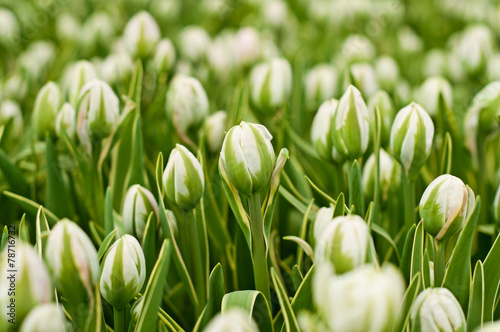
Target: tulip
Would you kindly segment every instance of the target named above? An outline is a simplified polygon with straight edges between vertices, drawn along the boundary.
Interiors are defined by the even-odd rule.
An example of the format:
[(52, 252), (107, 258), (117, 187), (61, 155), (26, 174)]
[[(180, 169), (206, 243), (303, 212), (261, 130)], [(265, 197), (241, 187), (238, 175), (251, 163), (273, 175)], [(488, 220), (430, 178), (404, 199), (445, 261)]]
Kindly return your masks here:
[(127, 53), (123, 51), (119, 51), (121, 52), (111, 54), (101, 63), (99, 67), (100, 73), (101, 78), (109, 84), (119, 84), (128, 83), (132, 74), (134, 69), (134, 65), (131, 56)]
[(56, 117), (62, 103), (62, 95), (58, 86), (52, 82), (45, 84), (39, 92), (36, 98), (33, 113), (33, 119), (35, 126), (35, 130), (39, 138), (42, 138), (47, 132), (51, 135), (55, 134), (55, 123)]
[(333, 156), (338, 154), (333, 145), (332, 135), (333, 119), (339, 102), (335, 99), (331, 99), (322, 103), (315, 116), (311, 128), (311, 142), (320, 156), (326, 160), (332, 160)]
[(234, 331), (245, 332), (258, 332), (259, 330), (257, 326), (251, 316), (251, 314), (240, 309), (233, 308), (228, 311), (219, 314), (214, 317), (205, 328), (203, 331), (206, 332), (230, 332)]
[(227, 118), (227, 113), (224, 111), (218, 111), (208, 117), (205, 124), (206, 130), (207, 145), (211, 153), (219, 152), (222, 146), (224, 138), (226, 126)]
[[(386, 201), (390, 193), (400, 186), (400, 176), (399, 171), (400, 169), (391, 156), (384, 150), (380, 148), (379, 155), (379, 172), (380, 190), (382, 201)], [(363, 188), (363, 192), (366, 197), (373, 197), (375, 182), (375, 155), (372, 154), (365, 163), (362, 180)]]
[(418, 91), (418, 100), (431, 117), (435, 117), (439, 114), (444, 114), (442, 107), (445, 107), (451, 109), (452, 105), (452, 91), (450, 83), (446, 79), (437, 76), (428, 78), (422, 85)]
[(260, 37), (258, 32), (255, 28), (251, 27), (242, 27), (236, 34), (234, 38), (234, 49), (235, 53), (236, 61), (240, 66), (246, 67), (252, 64), (257, 61), (259, 57), (261, 52), (260, 47)]
[(19, 105), (17, 102), (10, 100), (4, 100), (0, 104), (0, 125), (6, 125), (10, 121), (12, 121), (11, 125), (12, 131), (15, 136), (19, 135), (22, 131), (24, 125), (23, 120), (23, 116)]
[(311, 108), (315, 108), (323, 102), (334, 97), (337, 87), (337, 72), (333, 66), (327, 64), (323, 64), (315, 67), (306, 74), (305, 81), (305, 95), (306, 103)]
[(447, 288), (428, 288), (419, 294), (412, 306), (411, 313), (411, 332), (429, 331), (455, 332), (466, 330), (466, 323), (464, 314), (459, 303), (453, 294)]
[(378, 83), (376, 74), (373, 67), (367, 63), (356, 63), (351, 65), (348, 72), (346, 73), (345, 78), (344, 86), (348, 86), (351, 84), (355, 86), (360, 90), (362, 94), (369, 97), (379, 89), (379, 85)]
[(129, 235), (124, 235), (111, 246), (104, 257), (100, 277), (100, 288), (102, 296), (117, 310), (121, 310), (125, 308), (127, 304), (141, 289), (144, 283), (146, 275), (146, 267), (144, 254), (138, 240)]
[(399, 69), (397, 64), (395, 60), (388, 56), (383, 56), (378, 58), (375, 64), (375, 71), (377, 79), (381, 86), (385, 90), (392, 91), (395, 87), (399, 78)]
[(486, 323), (481, 327), (482, 326), (478, 326), (478, 328), (474, 329), (474, 332), (499, 332), (500, 330), (500, 321), (496, 321), (494, 322), (490, 322)]
[(72, 105), (66, 102), (61, 108), (57, 116), (56, 121), (55, 127), (56, 133), (59, 137), (63, 127), (69, 138), (74, 138), (76, 131), (76, 112)]
[(0, 30), (2, 33), (0, 36), (0, 44), (6, 44), (6, 46), (10, 46), (11, 43), (16, 42), (20, 39), (20, 29), (18, 21), (13, 13), (7, 9), (0, 8)]
[(94, 11), (87, 19), (83, 25), (79, 34), (80, 36), (80, 43), (83, 51), (87, 54), (92, 54), (97, 51), (98, 48), (102, 48), (107, 49), (114, 39), (116, 31), (115, 25), (110, 14), (104, 11)]
[(163, 176), (163, 181), (168, 199), (182, 209), (187, 210), (195, 208), (203, 195), (204, 189), (204, 177), (203, 170), (199, 162), (193, 154), (188, 149), (181, 145), (177, 144), (176, 148), (173, 149), (169, 157)]
[(389, 140), (389, 139), (392, 122), (393, 122), (396, 112), (391, 98), (385, 91), (379, 90), (373, 94), (370, 98), (368, 103), (368, 107), (370, 118), (371, 123), (375, 124), (375, 112), (377, 107), (380, 113), (381, 135), (381, 142), (384, 147)]
[(135, 235), (137, 238), (142, 240), (150, 212), (154, 212), (155, 218), (155, 226), (158, 219), (158, 206), (152, 193), (145, 188), (139, 185), (134, 185), (129, 188), (125, 197), (123, 209), (123, 223), (126, 233)]
[(206, 55), (209, 48), (211, 42), (210, 37), (204, 28), (197, 26), (192, 25), (187, 27), (183, 28), (179, 34), (179, 43), (180, 53), (188, 60), (195, 63), (201, 61)]
[(88, 61), (83, 60), (78, 62), (70, 68), (68, 73), (69, 79), (67, 84), (68, 88), (68, 97), (72, 106), (76, 108), (79, 100), (81, 88), (88, 82), (92, 80), (97, 79), (97, 75), (94, 66)]
[(316, 217), (314, 223), (312, 242), (318, 243), (317, 242), (323, 233), (326, 228), (331, 224), (333, 218), (334, 208), (332, 207), (321, 207), (316, 214)]
[(172, 43), (169, 39), (162, 39), (158, 44), (155, 51), (153, 61), (154, 67), (157, 73), (167, 72), (172, 69), (176, 59), (176, 54), (175, 49)]
[(42, 304), (36, 307), (29, 314), (24, 320), (20, 328), (19, 332), (44, 332), (48, 331), (55, 332), (64, 332), (68, 331), (67, 322), (63, 312), (60, 306), (52, 303), (48, 303), (46, 304)]
[(18, 65), (23, 73), (23, 75), (31, 81), (38, 81), (43, 79), (53, 64), (56, 58), (56, 50), (55, 45), (51, 42), (44, 40), (42, 41), (32, 42), (23, 53), (19, 56)]
[(342, 47), (342, 54), (345, 59), (346, 64), (347, 63), (362, 62), (367, 61), (371, 61), (375, 56), (375, 49), (372, 43), (369, 39), (364, 36), (360, 35), (351, 35), (346, 38)]
[(469, 26), (463, 33), (454, 50), (462, 64), (470, 75), (474, 75), (479, 74), (484, 71), (490, 57), (493, 53), (494, 45), (494, 37), (491, 31), (488, 27), (480, 25), (473, 26)]
[(142, 11), (132, 17), (127, 24), (124, 30), (124, 40), (126, 48), (132, 57), (145, 58), (151, 55), (161, 37), (158, 25), (152, 16), (148, 12)]
[(228, 132), (224, 140), (220, 157), (220, 163), (227, 173), (230, 182), (240, 193), (249, 196), (256, 192), (259, 192), (267, 188), (274, 168), (275, 158), (274, 150), (271, 143), (272, 136), (267, 129), (263, 125), (249, 123), (242, 121), (240, 125), (232, 127)]
[(236, 60), (234, 46), (234, 33), (225, 31), (218, 35), (209, 48), (207, 52), (207, 59), (210, 67), (220, 79), (228, 80), (236, 71)]

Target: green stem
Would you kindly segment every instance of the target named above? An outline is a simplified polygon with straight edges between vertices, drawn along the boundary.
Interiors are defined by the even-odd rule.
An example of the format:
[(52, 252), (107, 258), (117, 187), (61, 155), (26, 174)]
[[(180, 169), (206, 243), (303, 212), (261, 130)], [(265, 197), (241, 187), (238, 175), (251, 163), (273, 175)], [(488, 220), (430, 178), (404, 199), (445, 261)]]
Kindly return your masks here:
[(441, 287), (442, 284), (444, 280), (444, 277), (446, 269), (445, 264), (446, 266), (446, 249), (445, 242), (441, 241), (435, 240), (436, 254), (436, 256), (434, 264), (434, 286), (437, 287)]
[(407, 176), (406, 177), (404, 183), (404, 209), (405, 225), (410, 226), (415, 222), (415, 181)]
[(261, 206), (260, 193), (254, 193), (254, 195), (249, 198), (249, 202), (250, 222), (252, 238), (252, 252), (255, 286), (257, 290), (263, 293), (269, 304), (271, 304), (271, 299), (269, 281), (269, 277), (267, 257), (266, 247), (264, 235), (264, 228), (261, 210)]
[(114, 331), (117, 332), (122, 332), (127, 331), (126, 326), (126, 313), (124, 309), (120, 310), (113, 308), (114, 314)]
[(100, 144), (96, 144), (92, 146), (92, 169), (93, 191), (92, 199), (94, 208), (94, 222), (100, 226), (104, 226), (104, 196), (103, 192), (104, 190), (103, 185), (103, 181), (101, 171), (99, 168)]

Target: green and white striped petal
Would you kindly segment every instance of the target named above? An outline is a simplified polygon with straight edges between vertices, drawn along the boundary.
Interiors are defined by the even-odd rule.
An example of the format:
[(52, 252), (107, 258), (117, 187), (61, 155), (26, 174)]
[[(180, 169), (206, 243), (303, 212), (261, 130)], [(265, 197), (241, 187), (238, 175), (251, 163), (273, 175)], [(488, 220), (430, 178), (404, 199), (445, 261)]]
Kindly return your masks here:
[(418, 173), (423, 165), (426, 161), (430, 153), (432, 146), (434, 134), (434, 125), (429, 115), (419, 104), (413, 102), (399, 111), (395, 119), (391, 129), (390, 144), (393, 155), (403, 167), (407, 175), (412, 176)]
[(314, 117), (311, 129), (311, 141), (319, 155), (326, 160), (332, 160), (333, 156), (332, 152), (334, 148), (332, 138), (332, 123), (338, 104), (338, 100), (334, 99), (330, 99), (322, 103)]
[(127, 303), (137, 294), (144, 284), (146, 272), (145, 258), (141, 247), (137, 239), (129, 235), (124, 235), (113, 244), (106, 254), (102, 266), (100, 278), (100, 288), (102, 296), (116, 309), (120, 310), (126, 307)]
[(202, 168), (199, 162), (193, 154), (188, 149), (178, 143), (176, 147), (172, 150), (163, 175), (163, 181), (166, 191), (167, 198), (178, 206), (183, 209), (193, 209), (199, 203), (204, 191), (204, 177)]
[(57, 115), (63, 101), (62, 94), (58, 85), (53, 82), (49, 82), (43, 86), (39, 92), (36, 98), (33, 111), (33, 118), (36, 134), (42, 139), (47, 132), (51, 135), (55, 135), (55, 124)]
[(428, 288), (419, 294), (412, 307), (411, 314), (411, 323), (410, 332), (463, 332), (466, 328), (465, 316), (459, 303), (453, 294), (447, 288)]
[(357, 158), (364, 154), (368, 146), (370, 138), (370, 121), (367, 107), (358, 89), (354, 86), (350, 85), (340, 100), (333, 118), (333, 123), (332, 134), (333, 144), (341, 155), (345, 158), (352, 160)]
[(418, 100), (428, 113), (431, 117), (435, 117), (439, 114), (440, 102), (441, 97), (447, 107), (450, 108), (452, 107), (452, 102), (453, 98), (451, 85), (447, 80), (442, 77), (438, 76), (434, 76), (426, 79), (420, 88), (417, 93)]
[(152, 193), (145, 188), (139, 185), (134, 185), (129, 188), (125, 197), (122, 218), (124, 227), (126, 233), (134, 235), (139, 239), (142, 239), (148, 218), (151, 212), (155, 213), (156, 218), (158, 218), (158, 206)]

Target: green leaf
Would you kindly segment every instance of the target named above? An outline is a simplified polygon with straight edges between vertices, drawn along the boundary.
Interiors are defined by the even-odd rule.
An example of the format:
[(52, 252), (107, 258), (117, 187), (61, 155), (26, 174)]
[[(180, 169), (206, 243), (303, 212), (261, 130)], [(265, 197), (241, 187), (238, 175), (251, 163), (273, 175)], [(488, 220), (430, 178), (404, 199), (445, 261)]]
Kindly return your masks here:
[(407, 283), (411, 281), (410, 275), (411, 271), (412, 251), (413, 246), (413, 242), (415, 235), (416, 230), (416, 226), (417, 225), (413, 224), (408, 231), (405, 241), (401, 258), (401, 262), (399, 266), (402, 273)]
[(10, 190), (22, 196), (28, 196), (30, 192), (30, 188), (28, 183), (25, 179), (22, 174), (18, 169), (12, 162), (4, 151), (0, 148), (0, 169), (3, 173), (3, 177), (10, 187)]
[(500, 261), (500, 235), (498, 235), (485, 260), (483, 265), (484, 271), (484, 286), (485, 290), (484, 309), (484, 321), (485, 323), (493, 320), (494, 307), (495, 301), (495, 294), (499, 284), (500, 276), (500, 264), (497, 263)]
[(128, 174), (127, 175), (127, 187), (136, 184), (145, 185), (144, 169), (143, 138), (142, 123), (141, 118), (138, 114), (135, 118), (133, 130), (133, 136), (132, 140), (133, 144), (132, 157)]
[(313, 259), (314, 257), (313, 249), (311, 247), (305, 240), (300, 238), (296, 236), (287, 236), (283, 237), (284, 240), (288, 240), (294, 242), (300, 246), (304, 251), (307, 255)]
[(158, 313), (162, 300), (165, 282), (170, 263), (171, 249), (170, 241), (166, 238), (163, 242), (158, 258), (148, 282), (146, 288), (144, 295), (143, 306), (138, 319), (135, 329), (135, 331), (155, 331), (157, 325)]
[(474, 271), (474, 274), (472, 282), (471, 295), (469, 299), (468, 309), (467, 316), (467, 331), (474, 331), (475, 328), (483, 325), (484, 307), (485, 292), (484, 281), (484, 272), (483, 265), (481, 261), (477, 261)]
[(43, 249), (45, 246), (50, 230), (45, 214), (42, 207), (41, 206), (37, 214), (36, 221), (36, 248), (38, 253), (41, 259), (43, 256)]
[[(460, 303), (465, 313), (467, 308), (471, 275), (471, 254), (473, 239), (481, 208), (481, 198), (478, 196), (476, 200), (475, 205), (472, 212), (465, 223), (451, 256), (447, 270), (444, 279), (443, 285), (452, 292)], [(498, 277), (496, 280), (496, 284), (498, 284)]]
[(316, 192), (317, 192), (323, 197), (329, 201), (329, 202), (335, 206), (336, 205), (336, 201), (330, 196), (319, 188), (308, 176), (305, 176), (306, 179)]
[[(33, 214), (31, 215), (36, 216), (41, 205), (24, 197), (8, 191), (4, 191), (3, 194), (12, 200), (28, 213)], [(50, 226), (53, 227), (55, 223), (60, 219), (50, 211), (44, 208), (44, 212), (46, 216)]]
[(71, 200), (68, 200), (69, 192), (63, 177), (64, 175), (63, 170), (61, 169), (54, 143), (51, 137), (47, 134), (45, 139), (46, 145), (46, 163), (47, 183), (46, 196), (45, 200), (47, 208), (52, 211), (57, 215), (63, 217), (71, 217), (73, 213), (71, 206)]
[(8, 240), (9, 233), (7, 224), (6, 226), (5, 224), (2, 234), (2, 236), (0, 246), (0, 252), (3, 252), (4, 249)]
[(423, 288), (425, 289), (431, 287), (431, 273), (429, 259), (429, 253), (427, 249), (426, 248), (424, 252), (423, 265)]
[(157, 236), (156, 231), (156, 226), (157, 222), (155, 212), (151, 212), (147, 220), (142, 241), (142, 247), (144, 254), (146, 262), (146, 278), (149, 278), (150, 275), (155, 263), (156, 251), (156, 240)]
[(417, 226), (415, 233), (412, 250), (411, 261), (410, 275), (412, 279), (419, 273), (421, 277), (423, 274), (423, 259), (424, 253), (423, 249), (424, 245), (424, 236), (423, 223), (424, 222), (420, 221)]
[(406, 331), (407, 325), (408, 325), (411, 311), (411, 307), (418, 294), (420, 289), (421, 281), (420, 273), (417, 273), (412, 279), (406, 291), (401, 305), (398, 313), (396, 322), (392, 330), (394, 332)]
[(113, 231), (114, 227), (113, 212), (113, 204), (111, 188), (109, 186), (106, 191), (105, 198), (105, 202), (104, 207), (105, 205), (104, 225), (105, 233), (108, 234)]
[(446, 132), (444, 141), (442, 154), (441, 161), (441, 167), (440, 174), (450, 174), (451, 170), (452, 160), (452, 141), (451, 136), (449, 132)]
[(202, 331), (212, 318), (220, 312), (221, 310), (222, 301), (224, 296), (224, 282), (222, 266), (219, 262), (211, 272), (209, 280), (209, 292), (207, 304), (202, 314), (199, 318), (195, 327), (193, 331)]
[(106, 236), (102, 242), (99, 248), (98, 253), (98, 258), (100, 262), (103, 257), (104, 255), (112, 244), (114, 243), (115, 237), (117, 233), (117, 229), (115, 229)]
[(137, 112), (140, 113), (140, 107), (142, 91), (143, 75), (143, 65), (140, 59), (137, 59), (135, 63), (133, 76), (130, 82), (129, 91), (127, 97), (135, 103)]
[(344, 216), (345, 213), (347, 209), (345, 207), (345, 197), (343, 193), (340, 193), (336, 201), (335, 207), (334, 209), (333, 218), (340, 216)]
[(252, 290), (244, 290), (242, 291), (237, 291), (226, 294), (223, 298), (221, 309), (222, 313), (226, 312), (233, 308), (239, 308), (244, 310), (249, 313), (249, 318), (253, 318), (258, 325), (260, 332), (272, 332), (273, 328), (271, 314), (268, 304), (263, 294), (260, 292)]
[(357, 215), (363, 216), (365, 212), (364, 203), (364, 199), (362, 187), (361, 173), (359, 165), (357, 161), (358, 160), (354, 160), (349, 177), (349, 206), (351, 207), (354, 205), (355, 208), (354, 213), (359, 214)]
[[(279, 193), (293, 206), (300, 212), (303, 214), (306, 214), (308, 207), (308, 206), (299, 200), (283, 187), (281, 187), (283, 186), (279, 187)], [(312, 210), (310, 214), (309, 212), (309, 221), (313, 221), (315, 217), (315, 214)]]
[(398, 261), (398, 262), (402, 261), (397, 247), (394, 241), (386, 230), (379, 225), (375, 223), (372, 223), (371, 226), (372, 231), (380, 236), (388, 242), (392, 249), (395, 254)]
[(303, 277), (301, 272), (297, 264), (293, 266), (291, 275), (295, 291), (297, 291), (302, 283), (303, 281)]
[(20, 240), (26, 243), (30, 243), (28, 226), (26, 224), (26, 214), (23, 214), (19, 226), (19, 236)]
[(286, 126), (285, 129), (290, 138), (294, 145), (296, 147), (301, 151), (307, 155), (316, 159), (321, 159), (317, 152), (311, 144), (305, 140), (293, 130), (290, 126)]
[(300, 331), (296, 317), (289, 301), (288, 296), (285, 289), (274, 268), (271, 268), (271, 275), (275, 288), (278, 298), (282, 313), (284, 317), (285, 327), (287, 332)]

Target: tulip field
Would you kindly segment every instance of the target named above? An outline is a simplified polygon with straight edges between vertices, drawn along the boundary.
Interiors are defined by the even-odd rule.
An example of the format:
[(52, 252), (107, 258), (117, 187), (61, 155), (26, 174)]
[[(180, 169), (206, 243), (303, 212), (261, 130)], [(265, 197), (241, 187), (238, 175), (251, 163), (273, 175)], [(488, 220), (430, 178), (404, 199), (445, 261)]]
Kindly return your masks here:
[(299, 332), (500, 332), (500, 2), (486, 0), (39, 0), (0, 1), (0, 332)]

